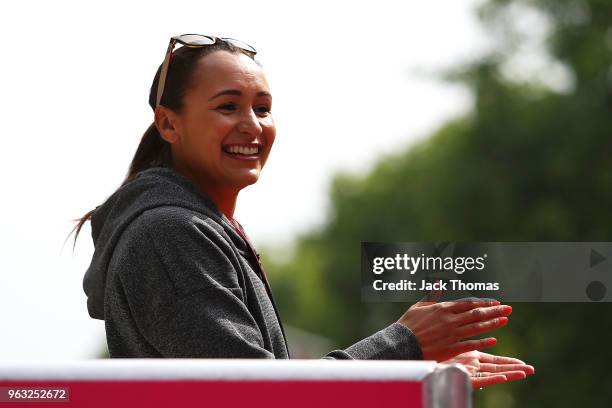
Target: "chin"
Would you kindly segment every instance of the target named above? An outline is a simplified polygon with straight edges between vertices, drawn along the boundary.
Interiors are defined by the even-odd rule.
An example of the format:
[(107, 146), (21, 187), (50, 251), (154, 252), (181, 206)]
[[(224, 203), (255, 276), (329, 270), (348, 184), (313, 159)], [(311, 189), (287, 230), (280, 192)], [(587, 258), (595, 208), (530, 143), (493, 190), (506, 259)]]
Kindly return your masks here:
[(240, 189), (244, 188), (256, 183), (258, 181), (259, 177), (259, 172), (256, 174), (250, 174), (244, 175), (238, 179), (232, 184), (236, 185)]

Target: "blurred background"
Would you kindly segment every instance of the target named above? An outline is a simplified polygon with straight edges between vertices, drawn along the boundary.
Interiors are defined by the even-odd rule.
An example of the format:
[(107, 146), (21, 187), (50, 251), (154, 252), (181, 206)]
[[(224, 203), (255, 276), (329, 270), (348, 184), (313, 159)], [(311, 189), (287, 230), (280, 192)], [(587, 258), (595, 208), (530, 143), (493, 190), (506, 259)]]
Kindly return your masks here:
[[(0, 32), (5, 40), (0, 76), (3, 153), (0, 213), (0, 360), (78, 360), (105, 355), (104, 323), (88, 318), (81, 281), (94, 249), (86, 227), (73, 250), (71, 239), (65, 242), (75, 219), (102, 202), (121, 184), (140, 137), (153, 118), (147, 101), (150, 84), (171, 35), (193, 32), (235, 37), (255, 45), (271, 83), (278, 137), (261, 181), (242, 192), (236, 216), (258, 244), (288, 331), (293, 356), (318, 357), (332, 349), (349, 345), (398, 319), (409, 304), (360, 302), (360, 241), (612, 241), (612, 3), (608, 0), (433, 0), (426, 2), (309, 2), (305, 4), (237, 1), (231, 6), (209, 2), (147, 3), (147, 9), (124, 2), (36, 2), (5, 5), (0, 16)], [(608, 406), (612, 398), (611, 304), (515, 304), (510, 324), (498, 332), (494, 353), (518, 357), (536, 367), (536, 374), (525, 381), (500, 385), (475, 393), (477, 407)]]

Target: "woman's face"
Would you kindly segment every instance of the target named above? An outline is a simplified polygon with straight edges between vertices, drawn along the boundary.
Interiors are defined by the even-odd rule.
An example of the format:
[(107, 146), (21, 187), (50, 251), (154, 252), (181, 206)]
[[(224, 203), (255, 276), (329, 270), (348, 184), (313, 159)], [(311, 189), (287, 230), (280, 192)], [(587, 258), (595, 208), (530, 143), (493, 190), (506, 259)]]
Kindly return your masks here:
[(171, 136), (177, 140), (171, 141), (175, 168), (197, 179), (199, 183), (209, 189), (238, 190), (256, 182), (266, 161), (275, 138), (275, 126), (271, 114), (272, 98), (266, 78), (260, 66), (244, 54), (234, 54), (224, 51), (217, 51), (200, 59), (194, 75), (193, 87), (189, 89), (184, 97), (184, 107), (180, 113), (172, 115), (174, 132)]

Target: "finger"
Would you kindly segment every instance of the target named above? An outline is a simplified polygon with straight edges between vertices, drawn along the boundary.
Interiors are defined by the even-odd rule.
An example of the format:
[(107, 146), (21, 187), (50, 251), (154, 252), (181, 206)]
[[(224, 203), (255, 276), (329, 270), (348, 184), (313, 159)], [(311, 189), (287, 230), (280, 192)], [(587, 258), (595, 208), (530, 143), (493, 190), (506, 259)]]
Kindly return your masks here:
[[(527, 377), (526, 373), (522, 371), (507, 371), (503, 372), (495, 373), (497, 375), (504, 375), (507, 379), (507, 381), (513, 381), (517, 380), (524, 379)], [(482, 375), (487, 374), (481, 372)]]
[(443, 305), (445, 309), (455, 313), (459, 313), (467, 311), (475, 308), (482, 307), (487, 307), (496, 306), (500, 305), (500, 302), (495, 300), (458, 300), (452, 301), (442, 302), (441, 305)]
[(424, 298), (414, 304), (414, 306), (419, 307), (426, 306), (430, 306), (438, 303), (438, 302), (430, 300), (427, 300), (427, 298)]
[(457, 323), (462, 324), (468, 324), (474, 322), (492, 319), (498, 317), (504, 317), (510, 315), (512, 312), (512, 307), (507, 305), (499, 305), (501, 306), (487, 307), (480, 307), (476, 308), (460, 313), (455, 316)]
[(525, 362), (519, 359), (504, 356), (500, 356), (482, 352), (480, 354), (480, 361), (483, 363), (506, 364), (526, 364)]
[(507, 317), (499, 317), (489, 320), (470, 324), (457, 328), (454, 334), (461, 339), (475, 336), (495, 330), (502, 327), (506, 325), (509, 321)]
[[(503, 375), (495, 374), (487, 375), (480, 377), (471, 377), (472, 386), (475, 388), (481, 388), (500, 383), (507, 382), (507, 378)], [(485, 372), (481, 374), (486, 374)]]
[(440, 289), (435, 289), (430, 291), (429, 291), (421, 301), (424, 302), (438, 302), (441, 298), (444, 292)]
[(495, 373), (511, 371), (521, 371), (527, 374), (534, 374), (535, 371), (533, 367), (529, 365), (519, 364), (508, 364), (500, 365), (487, 363), (480, 364), (480, 371)]
[(471, 351), (478, 350), (493, 346), (498, 342), (495, 338), (486, 338), (484, 339), (470, 340), (458, 342), (451, 345), (447, 349), (451, 357), (464, 353)]
[(468, 365), (461, 363), (459, 364), (461, 364), (466, 368), (471, 375), (473, 375), (478, 372), (480, 367), (478, 366), (479, 367), (472, 365)]

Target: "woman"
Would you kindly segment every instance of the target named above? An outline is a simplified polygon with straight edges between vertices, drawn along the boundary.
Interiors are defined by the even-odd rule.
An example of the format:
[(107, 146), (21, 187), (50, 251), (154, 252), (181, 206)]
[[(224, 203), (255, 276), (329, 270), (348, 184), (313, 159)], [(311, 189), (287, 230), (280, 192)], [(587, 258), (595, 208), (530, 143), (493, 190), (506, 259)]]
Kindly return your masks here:
[[(91, 220), (95, 252), (84, 280), (90, 316), (105, 320), (110, 357), (192, 357), (289, 358), (285, 336), (266, 276), (254, 247), (233, 215), (239, 191), (257, 181), (275, 140), (275, 128), (271, 113), (272, 97), (264, 72), (254, 58), (255, 49), (237, 40), (195, 35), (185, 35), (172, 38), (164, 62), (158, 70), (151, 87), (149, 102), (154, 111), (154, 122), (144, 134), (123, 184), (105, 203), (84, 216), (77, 226), (77, 235), (84, 222)], [(475, 301), (448, 303), (416, 303), (396, 322), (346, 349), (332, 351), (324, 358), (341, 359), (405, 359), (450, 360), (469, 363), (478, 386), (524, 376), (533, 369), (518, 360), (491, 356), (475, 351), (495, 344), (495, 339), (463, 340), (504, 326), (512, 309), (497, 302)], [(172, 54), (176, 41), (184, 45)], [(485, 371), (479, 364), (488, 364)]]

